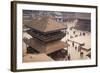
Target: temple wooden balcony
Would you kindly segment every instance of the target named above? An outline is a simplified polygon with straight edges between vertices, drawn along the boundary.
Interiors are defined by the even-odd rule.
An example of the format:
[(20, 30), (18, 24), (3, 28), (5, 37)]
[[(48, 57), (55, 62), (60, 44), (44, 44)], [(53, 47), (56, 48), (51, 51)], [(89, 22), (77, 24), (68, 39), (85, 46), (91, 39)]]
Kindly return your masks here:
[(26, 32), (31, 35), (31, 36), (40, 40), (44, 42), (48, 42), (56, 40), (59, 40), (63, 38), (66, 34), (64, 32), (60, 31), (55, 32), (47, 34), (43, 34), (35, 31), (29, 30)]

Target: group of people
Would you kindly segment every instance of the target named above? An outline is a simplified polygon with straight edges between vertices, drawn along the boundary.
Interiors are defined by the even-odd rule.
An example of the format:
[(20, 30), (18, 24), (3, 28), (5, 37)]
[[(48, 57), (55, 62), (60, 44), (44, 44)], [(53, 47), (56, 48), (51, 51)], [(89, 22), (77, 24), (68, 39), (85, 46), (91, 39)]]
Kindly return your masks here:
[[(84, 54), (82, 51), (82, 47), (80, 43), (78, 47), (74, 45), (75, 43), (76, 42), (72, 41), (72, 46), (76, 48), (74, 49), (77, 50), (77, 48), (79, 53), (80, 51), (80, 58), (83, 58)], [(80, 32), (79, 36), (83, 36), (81, 35), (85, 36), (85, 32)], [(74, 36), (76, 32), (77, 31), (73, 31)]]
[[(71, 41), (72, 43), (71, 44), (74, 49), (80, 53), (80, 58), (83, 58), (84, 56), (84, 52), (82, 52), (82, 47), (79, 43), (79, 45), (74, 45), (77, 44), (73, 41)], [(71, 56), (70, 52), (68, 52), (65, 58), (65, 60), (71, 60)], [(68, 51), (70, 45), (67, 40), (66, 43), (67, 47), (66, 45), (67, 51)]]
[(65, 56), (64, 60), (66, 61), (67, 60), (71, 60), (71, 55), (69, 54)]
[(80, 43), (79, 46), (75, 46), (74, 44), (76, 43), (73, 41), (72, 42), (72, 46), (76, 48), (75, 49), (76, 51), (77, 49), (80, 54), (80, 57), (83, 58), (84, 53), (82, 51), (82, 47)]
[[(74, 48), (79, 54), (80, 52), (80, 58), (84, 58), (84, 52), (82, 50), (82, 44), (75, 42), (75, 41), (67, 40), (66, 43), (67, 47), (66, 45), (67, 50), (67, 52), (70, 46)], [(77, 31), (78, 30), (73, 30), (73, 32), (71, 27), (70, 31), (71, 30), (73, 35), (70, 34), (68, 30), (67, 33), (67, 35), (70, 35), (70, 38), (74, 38), (75, 36), (75, 38), (81, 36), (85, 36), (86, 34), (86, 32), (81, 32), (81, 30), (78, 34)], [(71, 53), (69, 51), (65, 58), (65, 60), (71, 60)], [(67, 43), (70, 41), (71, 43), (72, 44)]]
[[(70, 38), (72, 38), (80, 36), (85, 36), (87, 34), (85, 32), (81, 32), (78, 34), (77, 35), (75, 30), (71, 33), (74, 33), (72, 34), (76, 36), (74, 36), (70, 35)], [(69, 32), (67, 31), (68, 36), (69, 34)]]

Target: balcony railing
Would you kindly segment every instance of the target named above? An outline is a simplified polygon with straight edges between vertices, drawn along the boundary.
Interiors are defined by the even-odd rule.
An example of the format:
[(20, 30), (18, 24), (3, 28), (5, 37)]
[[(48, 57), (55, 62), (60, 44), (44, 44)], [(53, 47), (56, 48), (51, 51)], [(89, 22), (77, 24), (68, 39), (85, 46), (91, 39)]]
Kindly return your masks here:
[(59, 38), (59, 40), (65, 36), (66, 34), (63, 32), (61, 31), (57, 32), (59, 31), (47, 34), (45, 34), (45, 35), (36, 31), (28, 30), (27, 33), (31, 35), (31, 36), (36, 38), (44, 42), (50, 42), (48, 41), (58, 40)]

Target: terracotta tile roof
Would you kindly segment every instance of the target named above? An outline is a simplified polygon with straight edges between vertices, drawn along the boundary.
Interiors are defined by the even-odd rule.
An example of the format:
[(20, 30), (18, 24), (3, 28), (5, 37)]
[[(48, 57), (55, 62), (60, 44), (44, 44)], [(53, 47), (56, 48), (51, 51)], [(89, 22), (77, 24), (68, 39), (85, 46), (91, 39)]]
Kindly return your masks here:
[(59, 41), (53, 41), (48, 43), (44, 43), (34, 38), (30, 38), (32, 39), (24, 39), (24, 42), (36, 50), (41, 53), (45, 53), (48, 54), (61, 49), (66, 47), (66, 44), (64, 42), (57, 40)]
[(43, 16), (45, 17), (36, 18), (38, 19), (33, 19), (31, 24), (27, 24), (27, 26), (32, 28), (36, 30), (38, 30), (42, 32), (46, 32), (59, 30), (67, 28), (64, 26), (64, 25), (53, 20), (54, 19), (49, 16)]

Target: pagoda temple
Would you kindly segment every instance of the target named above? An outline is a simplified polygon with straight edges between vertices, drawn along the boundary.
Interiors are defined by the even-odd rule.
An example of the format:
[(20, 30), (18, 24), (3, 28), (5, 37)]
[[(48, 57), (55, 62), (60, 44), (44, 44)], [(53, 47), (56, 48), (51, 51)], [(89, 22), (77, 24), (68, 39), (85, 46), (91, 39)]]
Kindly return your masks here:
[(41, 16), (43, 17), (39, 17), (32, 20), (31, 24), (26, 24), (25, 26), (30, 29), (26, 31), (28, 34), (32, 36), (32, 38), (28, 39), (24, 39), (24, 42), (31, 47), (33, 47), (31, 48), (35, 50), (39, 53), (41, 53), (50, 54), (60, 50), (66, 47), (66, 46), (65, 42), (61, 41), (62, 38), (66, 35), (64, 31), (66, 28), (63, 24), (59, 23), (56, 21), (55, 21), (53, 17), (49, 16)]

